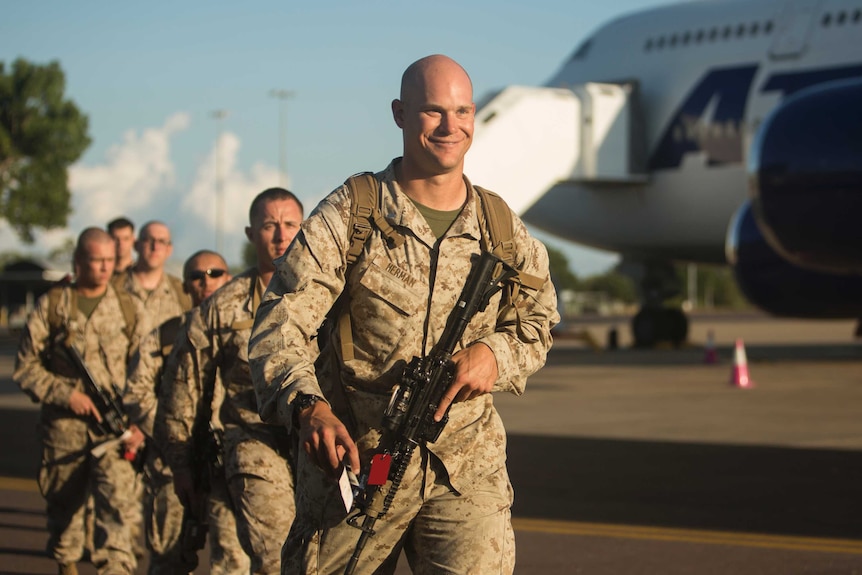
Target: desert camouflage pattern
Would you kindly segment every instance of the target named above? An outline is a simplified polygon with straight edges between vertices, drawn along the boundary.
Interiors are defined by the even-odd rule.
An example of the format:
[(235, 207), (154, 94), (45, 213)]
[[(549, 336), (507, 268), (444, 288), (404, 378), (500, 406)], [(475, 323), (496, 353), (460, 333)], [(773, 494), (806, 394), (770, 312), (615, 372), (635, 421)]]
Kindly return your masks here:
[[(169, 388), (176, 381), (177, 347), (164, 340), (175, 330), (162, 327), (149, 334), (141, 343), (138, 362), (132, 370), (123, 400), (132, 403), (129, 411), (157, 448), (154, 453), (163, 454), (167, 448), (167, 444), (161, 408), (172, 394)], [(188, 571), (181, 555), (182, 522), (184, 509), (173, 488), (173, 473), (166, 456), (155, 455), (147, 461), (149, 499), (146, 511), (148, 519), (146, 525), (148, 546), (151, 551), (150, 573), (179, 573)], [(236, 532), (236, 523), (232, 506), (229, 502), (223, 478), (214, 478), (209, 502), (210, 518), (210, 572), (225, 575), (248, 574), (249, 559), (241, 547)], [(184, 340), (188, 318), (197, 311), (193, 310), (181, 316), (175, 331), (175, 339)], [(212, 422), (214, 427), (221, 428), (216, 408)], [(157, 387), (153, 381), (160, 381)]]
[(255, 311), (263, 290), (255, 270), (248, 270), (227, 283), (201, 305), (199, 313), (194, 313), (189, 320), (186, 337), (177, 343), (178, 361), (174, 382), (164, 404), (165, 429), (169, 461), (175, 469), (190, 468), (190, 437), (203, 386), (212, 385), (218, 372), (221, 376), (223, 399), (218, 410), (220, 421), (224, 428), (224, 460), (227, 483), (236, 514), (240, 541), (251, 558), (252, 573), (279, 573), (280, 549), (295, 516), (293, 477), (289, 464), (290, 452), (289, 439), (283, 427), (264, 424), (259, 417), (248, 364), (248, 343)]
[[(401, 367), (415, 356), (426, 355), (436, 344), (471, 269), (471, 255), (480, 253), (480, 199), (464, 178), (471, 193), (463, 209), (439, 243), (421, 215), (395, 182), (393, 164), (377, 176), (383, 183), (380, 213), (407, 238), (403, 245), (391, 248), (375, 227), (347, 282), (345, 256), (349, 243), (349, 194), (342, 186), (317, 206), (281, 260), (257, 315), (250, 355), (262, 420), (292, 427), (291, 403), (298, 392), (324, 396), (351, 431), (365, 464), (380, 438), (381, 418)], [(402, 500), (408, 507), (390, 513), (399, 514), (401, 527), (391, 526), (389, 516), (378, 522), (381, 532), (368, 544), (357, 573), (372, 572), (382, 559), (396, 552), (403, 529), (413, 519), (415, 542), (425, 558), (446, 555), (433, 572), (509, 573), (514, 560), (514, 544), (509, 545), (511, 491), (505, 466), (506, 436), (490, 394), (451, 406), (449, 422), (438, 441), (414, 452), (413, 468), (422, 469), (403, 482), (394, 507)], [(547, 280), (537, 292), (522, 287), (511, 305), (500, 307), (500, 292), (471, 320), (456, 351), (474, 343), (485, 343), (495, 354), (499, 375), (493, 390), (523, 394), (528, 377), (543, 365), (552, 342), (550, 330), (558, 321), (555, 291), (549, 277), (547, 252), (542, 244), (530, 236), (522, 222), (513, 213), (516, 266), (527, 273)], [(346, 515), (337, 494), (321, 489), (321, 479), (309, 465), (299, 465), (298, 517), (286, 546), (285, 572), (330, 573), (338, 569), (316, 568), (322, 538), (338, 547), (337, 556), (343, 558), (359, 536), (359, 531), (340, 520)], [(453, 522), (487, 513), (490, 505), (499, 524), (493, 545), (508, 559), (484, 564), (487, 542), (472, 541), (466, 548), (441, 541), (431, 549), (422, 532), (425, 509), (436, 508), (436, 512)], [(323, 358), (321, 364), (339, 366), (337, 377), (316, 378), (317, 330), (343, 289), (349, 294), (354, 360)], [(428, 491), (435, 481), (444, 483), (450, 498)], [(341, 353), (337, 330), (333, 330), (332, 343), (324, 353)], [(466, 538), (477, 525), (455, 527), (459, 535)], [(439, 472), (429, 475), (429, 461), (439, 461)], [(465, 560), (453, 557), (462, 551), (469, 553)], [(325, 553), (336, 553), (328, 542)], [(466, 570), (456, 568), (463, 563), (472, 566)]]
[[(133, 268), (129, 268), (126, 272), (113, 278), (112, 282), (115, 288), (126, 292), (134, 304), (141, 325), (136, 328), (140, 334), (150, 334), (165, 322), (182, 315), (191, 308), (191, 299), (182, 289), (180, 279), (164, 272), (157, 286), (151, 291), (144, 289), (133, 273)], [(163, 485), (171, 479), (163, 476), (162, 470), (164, 466), (159, 453), (149, 455), (143, 479), (139, 475), (136, 485), (136, 499), (143, 502), (143, 506), (133, 508), (133, 515), (128, 518), (133, 527), (136, 541), (142, 525), (146, 523), (151, 527), (152, 523), (144, 520), (145, 513), (149, 513), (148, 508), (152, 502), (146, 492), (158, 488), (145, 485), (150, 481), (157, 485)], [(133, 420), (136, 424), (142, 423), (149, 428), (150, 432), (141, 427), (145, 434), (151, 436), (153, 413), (155, 409), (154, 395), (141, 388), (136, 380), (128, 398), (124, 398), (132, 412)], [(131, 371), (136, 371), (134, 364)]]
[(180, 290), (181, 280), (170, 275), (165, 272), (156, 288), (150, 292), (142, 287), (130, 269), (112, 278), (112, 283), (116, 289), (121, 289), (128, 293), (135, 305), (143, 324), (138, 330), (141, 334), (148, 334), (170, 318), (180, 316), (191, 308), (191, 301), (189, 296)]
[[(122, 458), (118, 448), (97, 459), (90, 454), (92, 447), (108, 439), (91, 429), (89, 419), (75, 415), (68, 406), (72, 390), (84, 391), (82, 380), (75, 368), (62, 358), (49, 319), (49, 301), (47, 293), (39, 299), (22, 333), (13, 377), (23, 391), (42, 406), (38, 433), (43, 447), (39, 476), (40, 489), (47, 502), (49, 540), (48, 551), (59, 563), (73, 563), (81, 560), (85, 543), (84, 508), (88, 496), (93, 495), (95, 506), (95, 528), (92, 559), (100, 574), (132, 573), (136, 567), (131, 528), (127, 518), (133, 514), (135, 473), (130, 463)], [(71, 335), (98, 385), (118, 397), (125, 385), (127, 358), (139, 341), (138, 331), (127, 338), (120, 304), (115, 292), (110, 285), (89, 319), (72, 307), (75, 300), (72, 286), (62, 288), (55, 315)]]
[(131, 422), (137, 425), (146, 436), (147, 445), (144, 468), (143, 522), (147, 548), (150, 552), (149, 575), (184, 573), (189, 571), (181, 556), (181, 542), (183, 507), (173, 488), (173, 475), (162, 455), (162, 448), (154, 439), (153, 429), (158, 405), (158, 393), (164, 365), (164, 354), (167, 342), (162, 341), (171, 327), (182, 325), (185, 320), (185, 314), (168, 320), (145, 336), (130, 362), (127, 384), (123, 397), (124, 406)]

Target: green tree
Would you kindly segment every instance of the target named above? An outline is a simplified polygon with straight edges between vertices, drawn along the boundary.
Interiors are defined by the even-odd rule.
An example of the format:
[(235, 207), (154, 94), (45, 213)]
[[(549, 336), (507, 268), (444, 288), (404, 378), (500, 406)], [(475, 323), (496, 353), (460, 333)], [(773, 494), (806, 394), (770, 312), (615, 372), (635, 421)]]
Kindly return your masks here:
[(71, 100), (64, 99), (65, 77), (59, 63), (55, 61), (45, 65), (37, 65), (20, 58), (15, 61), (7, 72), (4, 62), (0, 62), (0, 217), (6, 220), (24, 242), (32, 242), (34, 227), (51, 228), (64, 226), (71, 211), (67, 167), (78, 159), (91, 142), (88, 133), (88, 119)]
[(555, 286), (557, 290), (569, 289), (573, 290), (579, 288), (579, 281), (577, 277), (570, 269), (568, 260), (562, 251), (554, 247), (546, 245), (548, 253), (550, 273)]
[(621, 301), (625, 303), (635, 303), (637, 300), (637, 292), (634, 281), (630, 278), (620, 273), (611, 271), (603, 274), (589, 277), (584, 280), (582, 288), (586, 291), (590, 291), (603, 292), (613, 299)]

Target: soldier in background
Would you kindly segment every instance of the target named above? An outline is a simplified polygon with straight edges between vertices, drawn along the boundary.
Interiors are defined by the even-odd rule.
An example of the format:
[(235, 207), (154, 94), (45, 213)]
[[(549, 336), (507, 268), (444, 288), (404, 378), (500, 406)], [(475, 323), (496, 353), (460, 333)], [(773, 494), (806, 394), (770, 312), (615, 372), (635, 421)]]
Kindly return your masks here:
[[(116, 289), (127, 294), (134, 303), (142, 324), (139, 328), (140, 333), (147, 334), (170, 319), (180, 316), (191, 308), (191, 299), (184, 290), (180, 279), (167, 273), (165, 265), (172, 253), (172, 245), (170, 229), (163, 223), (158, 221), (149, 221), (142, 226), (135, 246), (138, 256), (136, 263), (124, 273), (115, 276), (112, 282)], [(133, 515), (127, 519), (132, 526), (135, 546), (139, 547), (141, 528), (143, 521), (142, 503), (144, 494), (144, 484), (137, 478), (135, 492), (135, 499), (138, 503), (137, 507), (129, 507)], [(145, 438), (136, 426), (132, 426), (136, 441), (141, 442)], [(135, 549), (139, 556), (143, 552)]]
[(38, 482), (47, 503), (48, 531), (48, 551), (58, 563), (60, 574), (75, 574), (85, 546), (84, 510), (87, 497), (92, 494), (95, 508), (95, 532), (91, 559), (100, 575), (130, 574), (137, 568), (126, 507), (131, 503), (135, 473), (130, 462), (122, 457), (119, 448), (109, 449), (98, 458), (90, 452), (93, 447), (111, 438), (94, 426), (103, 419), (83, 384), (83, 375), (67, 356), (67, 341), (75, 345), (98, 386), (117, 400), (126, 379), (126, 365), (139, 340), (134, 306), (110, 285), (115, 263), (115, 244), (108, 233), (98, 228), (87, 228), (79, 236), (74, 254), (76, 279), (73, 283), (55, 286), (39, 299), (22, 333), (13, 377), (23, 391), (41, 405), (39, 429), (42, 451)]
[(184, 290), (180, 279), (166, 272), (165, 265), (172, 254), (172, 243), (170, 230), (163, 222), (151, 221), (143, 225), (134, 246), (139, 256), (136, 263), (123, 274), (115, 278), (114, 286), (127, 292), (142, 312), (145, 324), (141, 332), (146, 334), (172, 317), (176, 317), (191, 309), (191, 301), (189, 296)]
[(134, 232), (134, 225), (132, 221), (124, 217), (118, 217), (107, 224), (107, 231), (115, 241), (117, 262), (115, 267), (114, 274), (121, 274), (128, 270), (134, 263), (132, 255), (135, 241)]
[[(188, 313), (168, 320), (145, 336), (137, 353), (130, 363), (128, 383), (123, 400), (131, 422), (142, 432), (149, 442), (146, 452), (146, 487), (144, 501), (144, 519), (147, 547), (150, 552), (149, 573), (153, 575), (187, 573), (195, 568), (185, 562), (181, 547), (183, 508), (173, 489), (173, 476), (158, 441), (153, 441), (158, 399), (165, 365), (175, 341), (187, 320)], [(192, 304), (196, 307), (230, 279), (226, 262), (218, 253), (201, 249), (184, 262), (184, 291), (191, 296)], [(212, 561), (212, 573), (248, 573), (249, 560), (238, 543), (233, 515), (228, 505), (226, 514), (218, 514), (213, 518)], [(218, 537), (227, 538), (224, 546)]]
[(181, 499), (190, 501), (195, 499), (189, 444), (192, 425), (200, 408), (201, 390), (213, 387), (217, 372), (221, 374), (225, 397), (221, 407), (221, 420), (224, 425), (224, 462), (229, 491), (236, 511), (240, 541), (252, 560), (251, 573), (279, 574), (281, 543), (288, 533), (295, 513), (289, 437), (283, 427), (264, 424), (259, 417), (247, 360), (248, 343), (255, 313), (274, 270), (273, 260), (281, 256), (299, 229), (303, 214), (302, 205), (294, 194), (281, 188), (270, 188), (260, 193), (252, 202), (246, 235), (256, 248), (257, 265), (245, 271), (223, 287), (200, 307), (200, 314), (193, 314), (189, 321), (186, 341), (177, 341), (179, 351), (176, 381), (169, 388), (173, 395), (159, 409), (164, 413), (168, 445), (168, 458), (173, 469), (176, 488)]

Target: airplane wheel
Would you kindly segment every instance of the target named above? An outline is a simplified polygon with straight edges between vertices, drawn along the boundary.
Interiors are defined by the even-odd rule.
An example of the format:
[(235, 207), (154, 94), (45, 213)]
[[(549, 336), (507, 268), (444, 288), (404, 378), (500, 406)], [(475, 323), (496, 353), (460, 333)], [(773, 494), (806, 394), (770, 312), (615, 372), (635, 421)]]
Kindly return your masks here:
[(675, 347), (679, 347), (687, 340), (688, 328), (688, 321), (687, 317), (681, 309), (675, 308), (664, 309), (666, 325), (668, 330), (667, 337)]
[(635, 347), (654, 347), (658, 343), (664, 341), (670, 342), (678, 348), (686, 340), (688, 332), (688, 320), (682, 310), (675, 308), (643, 308), (633, 317), (632, 328)]
[(654, 346), (661, 338), (664, 326), (664, 317), (663, 310), (659, 308), (642, 308), (635, 316), (632, 321), (632, 329), (635, 347), (645, 348)]

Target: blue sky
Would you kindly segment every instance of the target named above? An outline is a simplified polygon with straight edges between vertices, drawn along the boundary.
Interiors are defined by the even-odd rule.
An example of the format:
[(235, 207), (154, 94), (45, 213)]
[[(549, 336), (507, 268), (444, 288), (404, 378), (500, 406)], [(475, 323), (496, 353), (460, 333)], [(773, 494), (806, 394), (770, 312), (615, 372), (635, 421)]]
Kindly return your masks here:
[[(414, 60), (432, 53), (444, 53), (458, 60), (472, 76), (476, 98), (510, 84), (540, 85), (548, 79), (582, 40), (604, 22), (633, 10), (665, 4), (668, 0), (620, 0), (601, 2), (575, 0), (394, 2), (390, 0), (293, 2), (283, 0), (240, 3), (196, 0), (183, 2), (40, 1), (7, 3), (0, 25), (0, 60), (9, 63), (19, 56), (37, 63), (59, 60), (67, 78), (66, 94), (89, 116), (92, 145), (69, 172), (75, 212), (66, 229), (40, 235), (35, 247), (21, 247), (4, 222), (0, 222), (0, 249), (42, 253), (89, 225), (103, 225), (116, 215), (127, 215), (137, 223), (160, 218), (174, 230), (176, 263), (196, 249), (216, 247), (215, 187), (217, 151), (223, 177), (226, 212), (221, 228), (222, 248), (229, 262), (239, 263), (249, 201), (263, 188), (279, 184), (279, 101), (269, 95), (273, 89), (292, 90), (293, 96), (285, 101), (287, 184), (305, 203), (307, 211), (351, 173), (380, 169), (401, 152), (400, 132), (391, 120), (389, 103), (397, 95), (402, 70)], [(616, 257), (541, 235), (542, 240), (565, 251), (576, 274), (599, 273), (614, 263)], [(215, 109), (229, 112), (221, 121), (212, 116)]]

